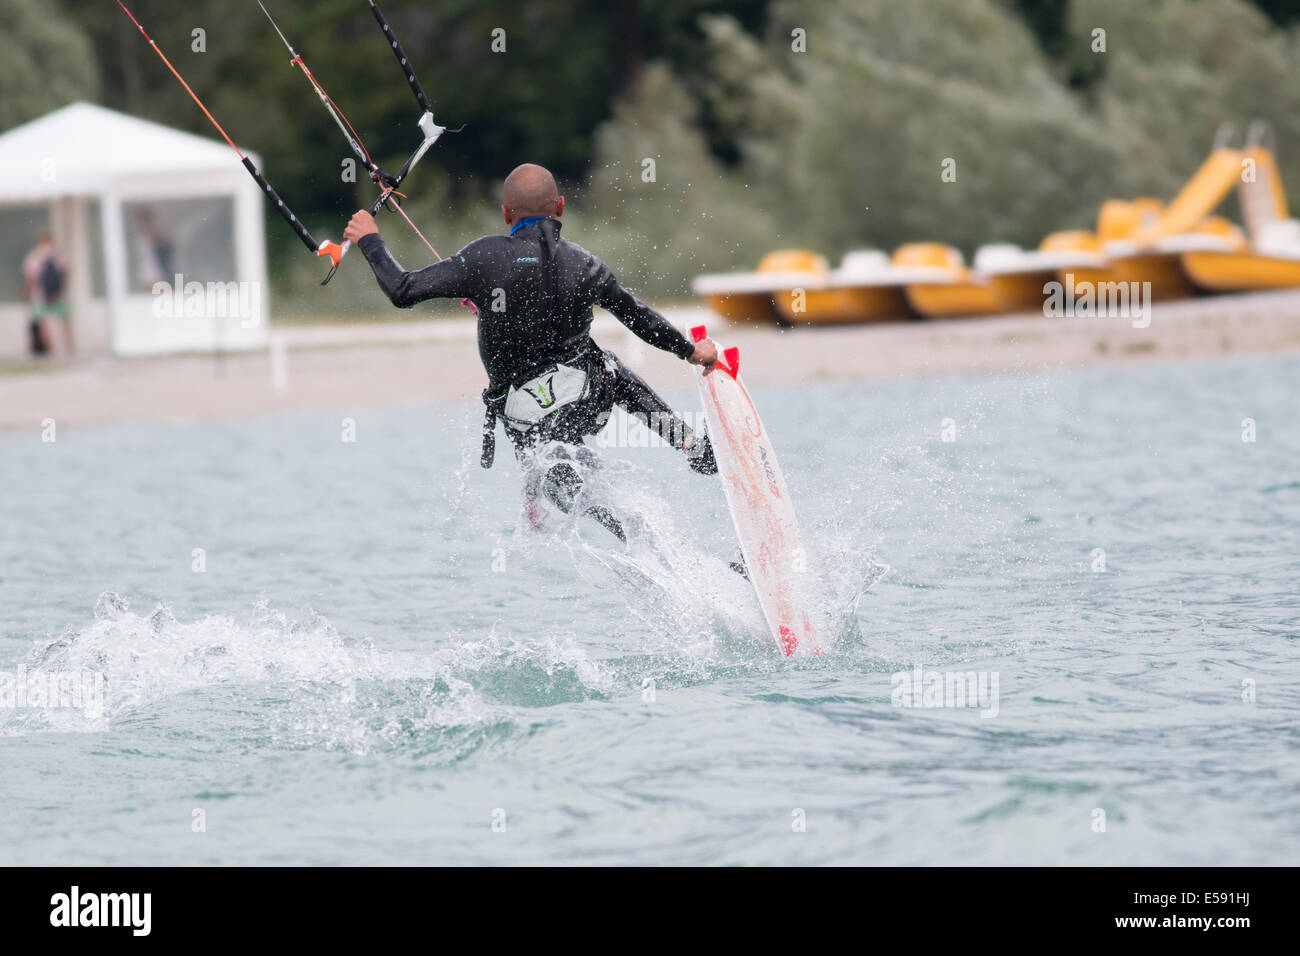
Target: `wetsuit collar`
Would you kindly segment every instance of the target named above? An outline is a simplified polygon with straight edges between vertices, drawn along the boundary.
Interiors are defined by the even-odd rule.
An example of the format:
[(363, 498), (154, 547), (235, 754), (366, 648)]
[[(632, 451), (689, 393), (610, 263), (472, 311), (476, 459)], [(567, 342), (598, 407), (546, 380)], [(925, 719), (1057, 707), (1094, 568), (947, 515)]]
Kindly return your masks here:
[(512, 236), (522, 229), (553, 217), (541, 216), (529, 217), (519, 220), (511, 227), (510, 235)]

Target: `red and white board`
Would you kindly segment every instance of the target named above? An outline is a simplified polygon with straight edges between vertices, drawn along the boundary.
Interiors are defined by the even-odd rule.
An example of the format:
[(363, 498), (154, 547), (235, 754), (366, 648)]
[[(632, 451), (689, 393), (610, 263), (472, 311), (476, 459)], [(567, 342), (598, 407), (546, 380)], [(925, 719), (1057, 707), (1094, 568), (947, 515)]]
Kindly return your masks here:
[[(807, 607), (801, 603), (799, 585), (803, 583), (807, 558), (801, 542), (794, 510), (770, 439), (740, 375), (738, 348), (725, 348), (715, 370), (706, 376), (697, 366), (695, 372), (723, 488), (749, 574), (767, 623), (781, 651), (787, 656), (822, 653)], [(692, 341), (701, 342), (708, 336), (704, 325), (691, 328)]]

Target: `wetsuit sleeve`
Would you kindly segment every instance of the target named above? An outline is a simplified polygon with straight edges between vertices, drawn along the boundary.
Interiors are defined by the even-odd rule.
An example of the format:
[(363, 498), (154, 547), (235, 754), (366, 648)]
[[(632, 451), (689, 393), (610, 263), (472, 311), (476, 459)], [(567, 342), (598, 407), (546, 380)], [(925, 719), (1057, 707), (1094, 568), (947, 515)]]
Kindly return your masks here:
[(361, 237), (358, 243), (381, 288), (395, 306), (406, 309), (419, 302), (432, 298), (462, 298), (471, 296), (471, 268), (463, 251), (415, 272), (406, 272), (395, 259), (378, 233)]
[(622, 287), (605, 263), (598, 263), (597, 284), (598, 293), (597, 303), (615, 315), (617, 319), (636, 335), (649, 344), (685, 359), (692, 355), (695, 347), (684, 335), (663, 316)]

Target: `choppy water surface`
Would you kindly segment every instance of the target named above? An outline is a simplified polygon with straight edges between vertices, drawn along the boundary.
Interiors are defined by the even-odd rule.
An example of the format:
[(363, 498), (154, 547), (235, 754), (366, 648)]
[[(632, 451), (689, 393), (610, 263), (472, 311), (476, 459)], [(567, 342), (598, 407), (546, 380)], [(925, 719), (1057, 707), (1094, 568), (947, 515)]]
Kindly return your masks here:
[[(478, 408), (459, 404), (427, 410), (348, 409), (191, 427), (136, 425), (1, 435), (0, 668), (12, 675), (103, 674), (103, 716), (70, 708), (0, 709), (0, 863), (1295, 863), (1300, 852), (1300, 483), (1299, 361), (1291, 358), (757, 391), (810, 542), (820, 611), (839, 640), (822, 658), (781, 661), (745, 585), (725, 567), (733, 546), (720, 489), (666, 449), (608, 449), (610, 487), (643, 517), (653, 549), (623, 554), (599, 528), (523, 530), (517, 464), (506, 454), (490, 474), (477, 467)], [(975, 673), (998, 692), (995, 705), (898, 707), (898, 672)], [(356, 442), (342, 442), (343, 418), (356, 420)]]

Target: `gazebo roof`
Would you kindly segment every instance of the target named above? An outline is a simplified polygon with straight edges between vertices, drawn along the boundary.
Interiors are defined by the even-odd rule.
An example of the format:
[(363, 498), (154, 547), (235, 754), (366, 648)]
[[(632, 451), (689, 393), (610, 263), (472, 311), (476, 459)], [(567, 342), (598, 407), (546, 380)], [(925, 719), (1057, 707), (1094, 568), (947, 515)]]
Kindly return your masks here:
[(239, 164), (227, 144), (178, 130), (89, 103), (79, 102), (55, 111), (0, 135), (0, 202), (41, 201), (63, 196), (100, 194), (121, 179), (175, 174), (226, 175)]

